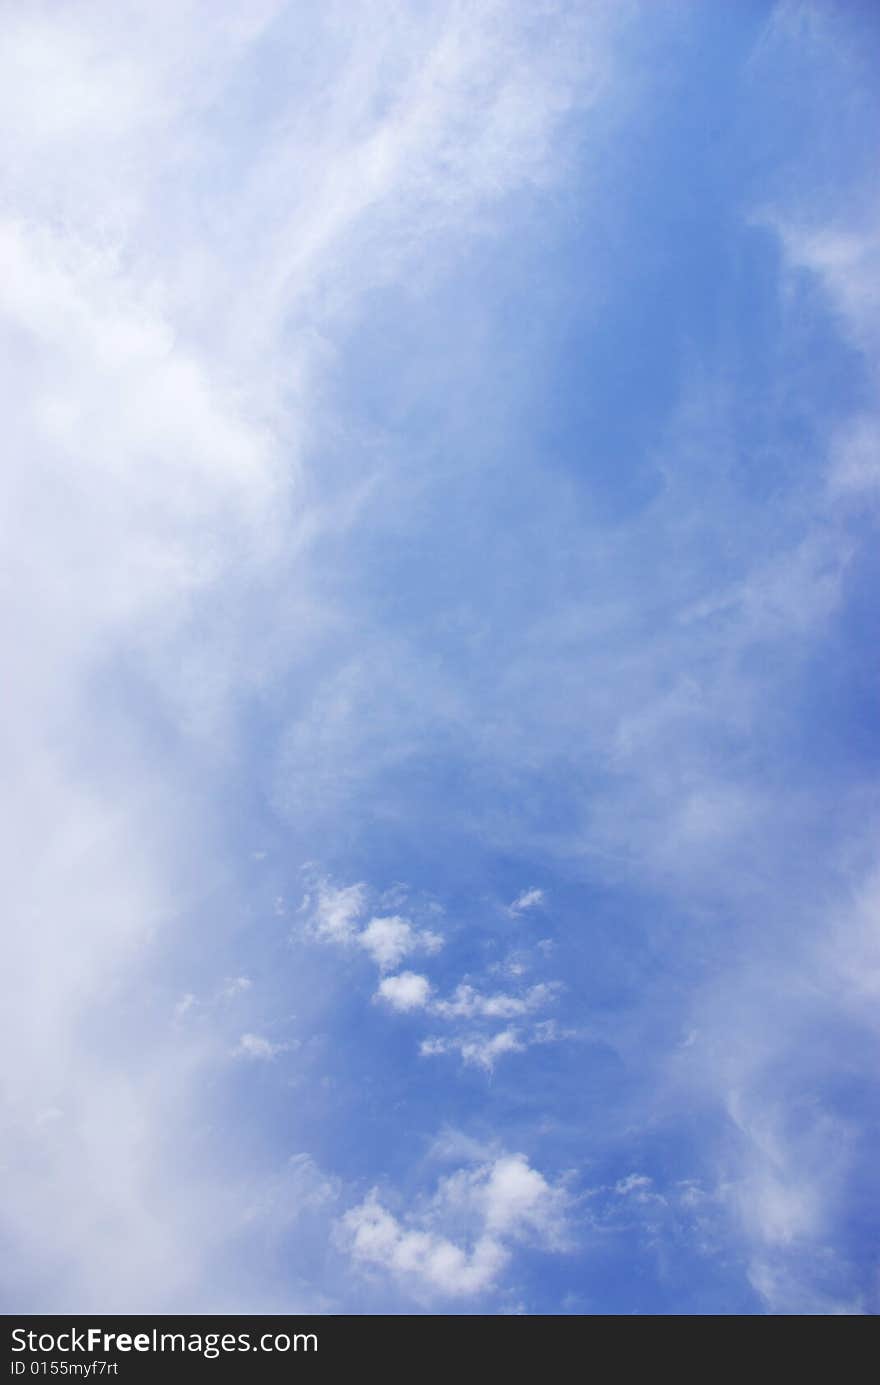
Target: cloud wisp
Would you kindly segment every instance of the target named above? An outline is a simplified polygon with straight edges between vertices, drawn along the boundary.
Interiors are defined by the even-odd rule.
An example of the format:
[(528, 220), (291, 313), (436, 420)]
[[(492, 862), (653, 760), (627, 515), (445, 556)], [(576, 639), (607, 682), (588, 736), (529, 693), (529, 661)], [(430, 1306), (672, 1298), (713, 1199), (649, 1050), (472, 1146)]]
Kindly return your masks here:
[[(862, 10), (807, 0), (693, 7), (501, 0), (321, 4), (79, 0), (0, 14), (0, 339), (3, 347), (4, 779), (2, 847), (8, 940), (2, 1005), (6, 1264), (0, 1284), (9, 1311), (382, 1311), (519, 1302), (532, 1312), (875, 1312), (876, 1302), (877, 824), (876, 610), (878, 257), (876, 25)], [(457, 1131), (449, 1176), (436, 1180), (437, 1128)]]
[[(215, 914), (227, 829), (217, 805), (241, 778), (241, 707), (285, 665), (303, 656), (325, 618), (302, 563), (280, 621), (277, 592), (316, 535), (344, 530), (358, 506), (358, 485), (334, 493), (304, 468), (305, 438), (323, 426), (311, 385), (332, 337), (366, 291), (393, 280), (427, 237), (458, 244), (501, 197), (544, 178), (552, 132), (582, 88), (580, 61), (563, 78), (530, 13), (489, 3), (466, 18), (456, 5), (432, 4), (416, 17), (387, 4), (367, 27), (344, 5), (309, 14), (282, 4), (192, 4), (75, 4), (62, 10), (7, 11), (1, 21), (4, 188), (0, 226), (0, 330), (10, 367), (2, 390), (7, 439), (4, 636), (15, 653), (5, 712), (7, 769), (18, 788), (3, 810), (10, 948), (4, 1088), (10, 1113), (7, 1229), (19, 1268), (9, 1301), (49, 1309), (141, 1309), (212, 1302), (211, 1270), (221, 1226), (236, 1224), (203, 1193), (203, 1215), (188, 1205), (186, 1170), (169, 1148), (187, 1110), (197, 1113), (203, 1068), (219, 1046), (178, 1027), (168, 1038), (157, 1015), (128, 1001), (175, 971), (176, 921)], [(367, 928), (363, 946), (391, 967), (411, 949), (402, 923), (387, 919)], [(94, 1042), (95, 1014), (126, 1017), (118, 1057)], [(41, 1124), (40, 1111), (59, 1108), (63, 1118)]]

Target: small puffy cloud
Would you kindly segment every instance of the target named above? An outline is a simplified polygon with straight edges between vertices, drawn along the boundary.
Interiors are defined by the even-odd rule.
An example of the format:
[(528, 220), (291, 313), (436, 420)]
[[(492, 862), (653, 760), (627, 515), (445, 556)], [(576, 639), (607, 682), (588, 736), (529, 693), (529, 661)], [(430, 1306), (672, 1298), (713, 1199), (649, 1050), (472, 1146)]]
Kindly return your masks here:
[(652, 1184), (652, 1178), (635, 1172), (616, 1182), (614, 1190), (618, 1195), (627, 1196), (634, 1193), (639, 1194), (650, 1188)]
[(437, 934), (428, 930), (420, 931), (415, 929), (410, 921), (399, 916), (373, 918), (364, 930), (357, 935), (356, 942), (367, 951), (382, 971), (392, 970), (407, 956), (417, 951), (434, 953), (443, 945), (443, 939)]
[(355, 924), (363, 912), (366, 900), (366, 886), (362, 883), (338, 888), (322, 881), (317, 888), (317, 899), (313, 902), (309, 897), (305, 903), (312, 906), (311, 922), (316, 936), (326, 941), (345, 942), (351, 941), (355, 934)]
[(563, 1248), (568, 1197), (563, 1187), (551, 1185), (521, 1154), (504, 1154), (473, 1169), (463, 1169), (442, 1180), (431, 1202), (417, 1215), (400, 1220), (383, 1205), (376, 1190), (343, 1217), (339, 1229), (353, 1259), (361, 1264), (384, 1268), (406, 1282), (416, 1294), (427, 1291), (450, 1297), (476, 1296), (493, 1288), (510, 1258), (512, 1241)]
[(551, 1185), (540, 1172), (531, 1167), (523, 1153), (499, 1157), (487, 1168), (466, 1174), (467, 1196), (475, 1198), (483, 1213), (486, 1229), (495, 1236), (525, 1238), (546, 1244), (561, 1245), (564, 1239), (569, 1195), (563, 1187)]
[(288, 1045), (274, 1043), (264, 1037), (250, 1033), (242, 1034), (235, 1052), (235, 1055), (254, 1060), (271, 1061), (280, 1053), (287, 1049)]
[(518, 978), (526, 974), (532, 962), (528, 952), (519, 950), (509, 954), (504, 961), (494, 964), (489, 970), (512, 977)]
[(502, 993), (483, 995), (468, 984), (462, 984), (457, 987), (451, 1000), (435, 1002), (431, 1007), (434, 1014), (447, 1019), (479, 1017), (501, 1019), (523, 1015), (548, 1003), (553, 999), (556, 987), (545, 983), (532, 986), (523, 996), (514, 996)]
[(491, 1036), (475, 1035), (450, 1038), (434, 1037), (424, 1040), (420, 1046), (421, 1056), (431, 1056), (457, 1052), (465, 1064), (482, 1067), (485, 1071), (492, 1071), (497, 1060), (505, 1054), (521, 1051), (527, 1046), (521, 1039), (517, 1030), (510, 1027)]
[[(558, 1027), (554, 1020), (541, 1021), (527, 1029), (510, 1026), (491, 1035), (471, 1032), (449, 1036), (431, 1036), (422, 1041), (419, 1052), (423, 1056), (458, 1054), (465, 1064), (481, 1067), (488, 1072), (492, 1071), (497, 1061), (506, 1054), (521, 1052), (533, 1046), (583, 1037), (579, 1030)], [(434, 1007), (429, 1003), (427, 1010), (432, 1013)]]
[(383, 978), (376, 993), (376, 997), (386, 1002), (394, 1009), (403, 1012), (422, 1009), (427, 1005), (431, 989), (430, 984), (425, 976), (409, 971)]
[(536, 1023), (533, 1029), (530, 1042), (534, 1044), (553, 1043), (568, 1038), (577, 1038), (582, 1036), (579, 1031), (568, 1028), (564, 1029), (559, 1026), (556, 1021), (551, 1019)]
[(490, 1237), (480, 1237), (469, 1252), (433, 1230), (407, 1229), (378, 1201), (378, 1193), (375, 1189), (364, 1203), (348, 1212), (342, 1220), (343, 1233), (349, 1240), (350, 1254), (355, 1261), (383, 1268), (408, 1281), (415, 1290), (427, 1288), (445, 1296), (458, 1297), (480, 1294), (492, 1286), (509, 1258), (509, 1253), (498, 1241)]
[[(401, 914), (372, 915), (364, 925), (360, 922), (367, 908), (367, 888), (364, 884), (336, 887), (323, 880), (305, 900), (302, 908), (310, 910), (308, 930), (314, 938), (365, 951), (383, 975), (373, 998), (400, 1013), (422, 1012), (452, 1025), (453, 1035), (426, 1037), (419, 1048), (423, 1056), (456, 1053), (463, 1063), (491, 1072), (501, 1056), (563, 1037), (554, 1022), (532, 1023), (525, 1032), (508, 1024), (493, 1033), (482, 1032), (493, 1023), (525, 1019), (553, 1001), (560, 988), (559, 982), (542, 982), (516, 993), (483, 991), (463, 980), (447, 998), (434, 998), (434, 989), (428, 977), (411, 969), (400, 970), (402, 962), (416, 953), (434, 954), (445, 944), (442, 936), (429, 928), (419, 927)], [(543, 892), (532, 888), (515, 900), (517, 908), (530, 908), (543, 900)], [(403, 899), (397, 890), (382, 899)], [(519, 955), (516, 972), (526, 969)]]
[(418, 929), (410, 920), (399, 915), (373, 916), (363, 928), (358, 925), (367, 908), (367, 886), (362, 883), (339, 887), (322, 880), (313, 892), (306, 896), (302, 909), (308, 912), (307, 932), (320, 941), (363, 948), (382, 972), (394, 970), (408, 956), (416, 952), (434, 954), (443, 946), (443, 937), (430, 929)]
[(617, 1182), (614, 1186), (614, 1192), (620, 1197), (626, 1198), (639, 1203), (659, 1203), (664, 1204), (667, 1200), (661, 1195), (654, 1191), (652, 1179), (647, 1175), (636, 1173), (632, 1173)]
[(242, 975), (227, 980), (209, 999), (201, 999), (193, 992), (186, 992), (175, 1005), (175, 1018), (180, 1019), (199, 1008), (203, 1013), (225, 1002), (232, 1000), (251, 989), (253, 984), (250, 978)]
[(784, 1245), (818, 1235), (824, 1208), (822, 1180), (799, 1177), (792, 1168), (783, 1168), (782, 1175), (764, 1159), (756, 1159), (754, 1165), (729, 1192), (729, 1198), (738, 1209), (743, 1222), (757, 1242), (772, 1246)]
[(545, 892), (539, 888), (533, 887), (523, 891), (508, 907), (508, 912), (512, 915), (516, 915), (526, 911), (543, 905), (545, 901)]

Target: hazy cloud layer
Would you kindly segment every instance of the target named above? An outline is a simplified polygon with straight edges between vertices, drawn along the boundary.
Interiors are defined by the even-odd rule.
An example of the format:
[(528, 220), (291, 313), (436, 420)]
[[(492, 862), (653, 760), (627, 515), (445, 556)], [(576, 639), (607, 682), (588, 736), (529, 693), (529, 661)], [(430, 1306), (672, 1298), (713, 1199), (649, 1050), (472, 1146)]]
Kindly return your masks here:
[(877, 25), (867, 8), (795, 0), (738, 7), (527, 3), (329, 4), (76, 2), (6, 9), (0, 19), (0, 337), (3, 347), (4, 756), (3, 843), (7, 943), (2, 1026), (8, 1311), (418, 1311), (871, 1313), (876, 1310), (877, 823), (876, 566), (878, 391)]

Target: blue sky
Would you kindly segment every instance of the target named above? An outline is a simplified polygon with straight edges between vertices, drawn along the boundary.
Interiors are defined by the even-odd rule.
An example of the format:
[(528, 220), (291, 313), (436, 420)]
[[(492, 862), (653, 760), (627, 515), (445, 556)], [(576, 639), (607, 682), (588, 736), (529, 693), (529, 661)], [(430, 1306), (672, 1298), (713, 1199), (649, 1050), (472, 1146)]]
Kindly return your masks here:
[(869, 3), (298, 3), (184, 2), (40, 4), (3, 15), (0, 327), (4, 345), (5, 912), (3, 1301), (8, 1311), (632, 1314), (863, 1314), (877, 1311), (880, 718), (876, 715), (879, 227), (876, 176), (880, 16)]

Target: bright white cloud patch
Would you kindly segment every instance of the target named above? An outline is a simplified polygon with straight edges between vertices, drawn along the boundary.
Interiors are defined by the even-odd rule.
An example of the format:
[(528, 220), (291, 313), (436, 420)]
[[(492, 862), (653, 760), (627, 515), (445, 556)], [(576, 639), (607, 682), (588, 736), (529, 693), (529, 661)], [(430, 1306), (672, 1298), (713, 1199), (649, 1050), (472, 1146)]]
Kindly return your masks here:
[(501, 1057), (523, 1051), (527, 1045), (520, 1031), (515, 1028), (507, 1028), (490, 1035), (465, 1035), (449, 1038), (441, 1036), (430, 1037), (422, 1041), (419, 1052), (424, 1056), (434, 1056), (457, 1052), (464, 1062), (491, 1072)]
[(408, 971), (397, 975), (383, 978), (376, 993), (377, 997), (388, 1003), (394, 1009), (403, 1012), (422, 1009), (427, 1005), (431, 990), (430, 983), (425, 976)]
[(435, 953), (443, 946), (443, 937), (430, 930), (419, 931), (407, 920), (396, 916), (372, 919), (366, 927), (357, 937), (358, 944), (366, 950), (383, 972), (395, 967), (406, 957), (415, 952)]
[[(429, 1205), (420, 1213), (400, 1220), (384, 1206), (375, 1188), (363, 1203), (347, 1212), (340, 1222), (342, 1241), (357, 1264), (384, 1269), (401, 1279), (410, 1292), (457, 1298), (477, 1297), (494, 1287), (511, 1257), (511, 1244), (517, 1241), (559, 1248), (565, 1244), (568, 1196), (563, 1187), (550, 1184), (521, 1154), (505, 1155), (474, 1169), (463, 1169), (442, 1181)], [(441, 1229), (451, 1223), (465, 1228), (461, 1241), (454, 1240)]]
[(392, 970), (413, 953), (435, 954), (443, 947), (444, 937), (433, 929), (416, 927), (410, 919), (397, 915), (373, 916), (362, 926), (369, 904), (369, 893), (364, 883), (339, 887), (321, 880), (314, 893), (306, 896), (301, 909), (308, 917), (308, 932), (319, 941), (344, 945), (356, 945), (365, 951), (381, 972)]
[[(338, 942), (351, 942), (356, 936), (355, 924), (364, 910), (366, 897), (366, 886), (362, 883), (337, 888), (326, 882), (321, 882), (317, 888), (317, 898), (312, 911), (313, 927), (317, 936), (323, 940)], [(307, 897), (306, 908), (312, 902)]]
[[(432, 1035), (419, 1040), (418, 1051), (423, 1057), (457, 1053), (463, 1063), (491, 1073), (501, 1057), (524, 1052), (530, 1047), (574, 1036), (574, 1031), (563, 1030), (550, 1019), (531, 1024), (529, 1029), (510, 1025), (489, 1031), (493, 1023), (527, 1017), (555, 1002), (562, 989), (560, 982), (539, 982), (515, 994), (507, 992), (486, 992), (465, 981), (458, 983), (447, 998), (437, 994), (437, 986), (429, 976), (409, 970), (382, 978), (374, 997), (394, 1011), (440, 1019), (454, 1031), (451, 1035)], [(420, 951), (430, 957), (440, 951), (445, 939), (431, 929), (415, 927), (410, 920), (398, 915), (372, 917), (363, 928), (359, 922), (368, 909), (366, 886), (335, 887), (325, 881), (318, 887), (316, 902), (308, 895), (302, 907), (311, 918), (308, 932), (318, 940), (359, 946), (369, 954), (381, 973), (391, 971), (409, 956)], [(504, 969), (518, 975), (523, 967), (507, 965)]]
[(431, 1007), (432, 1013), (443, 1018), (452, 1019), (480, 1017), (490, 1019), (502, 1019), (515, 1017), (543, 1007), (551, 1002), (558, 987), (547, 983), (539, 983), (518, 996), (502, 993), (482, 994), (469, 984), (461, 983), (449, 1000), (437, 1000)]
[(509, 906), (509, 912), (515, 915), (543, 905), (545, 898), (544, 890), (534, 887), (522, 892)]
[(358, 1207), (351, 1210), (343, 1219), (342, 1226), (350, 1241), (350, 1253), (356, 1262), (379, 1267), (398, 1275), (416, 1291), (422, 1288), (452, 1297), (470, 1296), (481, 1293), (492, 1287), (508, 1259), (508, 1252), (496, 1239), (480, 1237), (469, 1251), (434, 1232), (405, 1228), (379, 1202), (377, 1193), (373, 1193)]

